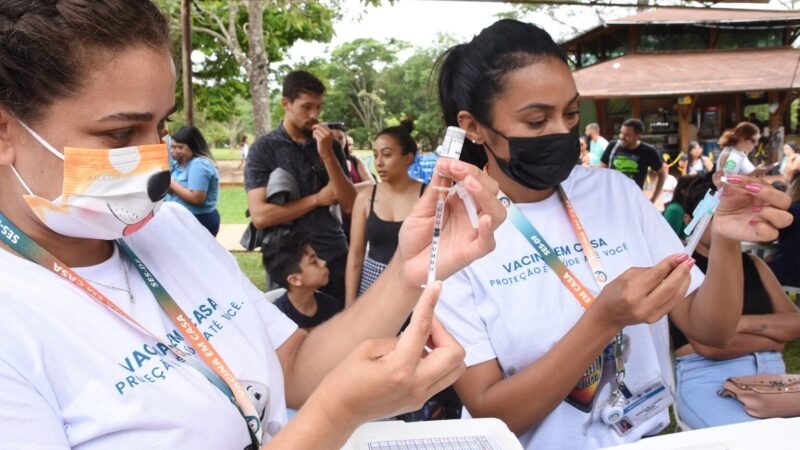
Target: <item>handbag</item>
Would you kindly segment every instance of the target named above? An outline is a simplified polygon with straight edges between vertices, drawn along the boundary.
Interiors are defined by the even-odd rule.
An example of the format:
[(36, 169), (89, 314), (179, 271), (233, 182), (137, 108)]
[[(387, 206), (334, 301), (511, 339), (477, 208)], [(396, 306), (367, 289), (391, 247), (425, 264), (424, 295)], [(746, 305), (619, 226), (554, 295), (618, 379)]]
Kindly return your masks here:
[(725, 381), (719, 394), (720, 396), (734, 398), (743, 404), (747, 415), (759, 418), (792, 417), (800, 416), (800, 374), (764, 374), (739, 377), (730, 377)]

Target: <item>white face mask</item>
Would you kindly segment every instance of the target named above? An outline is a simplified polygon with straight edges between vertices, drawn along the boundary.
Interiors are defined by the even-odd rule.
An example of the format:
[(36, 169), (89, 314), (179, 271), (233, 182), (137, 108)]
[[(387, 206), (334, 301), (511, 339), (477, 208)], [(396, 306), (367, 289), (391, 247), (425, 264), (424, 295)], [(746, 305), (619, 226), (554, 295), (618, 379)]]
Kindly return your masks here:
[(19, 122), (29, 133), (50, 152), (64, 161), (64, 170), (62, 194), (52, 201), (34, 195), (12, 164), (12, 170), (28, 194), (23, 197), (36, 215), (48, 228), (62, 235), (80, 238), (112, 240), (127, 236), (139, 230), (152, 219), (162, 203), (170, 185), (167, 144), (147, 145), (113, 149), (86, 149), (65, 147), (63, 155), (25, 124)]

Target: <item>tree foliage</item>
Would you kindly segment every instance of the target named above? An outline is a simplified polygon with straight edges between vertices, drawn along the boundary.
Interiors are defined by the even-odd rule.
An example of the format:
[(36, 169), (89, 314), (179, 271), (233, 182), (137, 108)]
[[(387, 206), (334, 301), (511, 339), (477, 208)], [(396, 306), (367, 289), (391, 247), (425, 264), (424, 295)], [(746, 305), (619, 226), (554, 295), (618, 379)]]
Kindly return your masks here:
[[(454, 43), (452, 38), (440, 36), (437, 42), (426, 48), (412, 48), (407, 42), (392, 40), (381, 42), (367, 37), (339, 45), (324, 58), (317, 58), (291, 66), (274, 64), (284, 59), (286, 51), (298, 40), (328, 42), (334, 34), (333, 24), (341, 15), (340, 0), (322, 2), (295, 2), (288, 0), (192, 0), (193, 49), (203, 57), (195, 57), (193, 68), (194, 90), (197, 121), (209, 130), (215, 143), (235, 142), (244, 133), (260, 135), (277, 125), (283, 116), (279, 87), (285, 74), (292, 70), (307, 70), (320, 78), (327, 86), (323, 120), (345, 122), (359, 146), (368, 146), (379, 130), (386, 126), (396, 125), (403, 119), (414, 119), (416, 137), (424, 147), (434, 149), (443, 135), (444, 126), (438, 106), (433, 71), (434, 62), (443, 51)], [(180, 54), (180, 0), (159, 0), (160, 5), (171, 17), (176, 54)], [(261, 8), (261, 35), (253, 34), (254, 7)], [(251, 44), (257, 36), (261, 36), (263, 53), (259, 58)], [(363, 5), (377, 5), (380, 0), (364, 0)], [(180, 105), (182, 91), (179, 85), (176, 90)], [(258, 83), (263, 91), (253, 88)]]
[[(411, 119), (415, 124), (415, 136), (422, 146), (433, 150), (444, 135), (444, 126), (438, 104), (434, 63), (444, 50), (455, 43), (450, 36), (440, 36), (437, 42), (429, 48), (412, 47), (407, 42), (392, 40), (382, 42), (368, 38), (357, 39), (340, 45), (332, 50), (328, 59), (317, 58), (292, 66), (283, 65), (276, 72), (278, 82), (286, 72), (293, 70), (307, 70), (321, 79), (327, 86), (322, 118), (327, 121), (342, 121), (348, 126), (350, 134), (360, 147), (369, 146), (378, 132), (384, 127), (398, 125), (402, 120)], [(272, 105), (278, 106), (281, 93), (276, 89), (272, 94)]]
[[(194, 65), (193, 74), (197, 107), (208, 117), (221, 121), (229, 121), (236, 110), (232, 106), (236, 97), (248, 98), (252, 101), (256, 133), (263, 135), (271, 126), (268, 84), (271, 62), (283, 59), (286, 51), (298, 40), (328, 42), (333, 35), (333, 22), (340, 16), (339, 0), (324, 2), (298, 2), (287, 0), (222, 0), (212, 1), (192, 0), (192, 31), (193, 49), (203, 55), (202, 61)], [(160, 4), (171, 18), (174, 29), (180, 30), (180, 0), (161, 0)]]

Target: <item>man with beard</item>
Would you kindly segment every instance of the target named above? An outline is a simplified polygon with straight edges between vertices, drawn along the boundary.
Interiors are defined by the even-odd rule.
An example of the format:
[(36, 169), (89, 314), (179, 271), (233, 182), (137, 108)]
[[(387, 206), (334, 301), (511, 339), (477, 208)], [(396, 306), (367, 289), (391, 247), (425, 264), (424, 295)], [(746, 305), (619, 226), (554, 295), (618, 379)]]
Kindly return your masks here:
[[(325, 90), (324, 85), (313, 75), (304, 71), (293, 71), (284, 78), (281, 104), (285, 112), (284, 118), (278, 127), (255, 142), (249, 151), (245, 173), (248, 206), (253, 225), (259, 229), (287, 226), (306, 235), (321, 259), (325, 260), (330, 271), (330, 281), (323, 291), (344, 302), (344, 276), (347, 253), (347, 243), (335, 205), (340, 205), (342, 213), (350, 213), (356, 192), (346, 173), (345, 157), (340, 145), (334, 140), (330, 129), (319, 121)], [(294, 193), (282, 199), (275, 199), (276, 192), (268, 192), (267, 184), (287, 186), (286, 191)], [(271, 176), (278, 168), (281, 180)]]
[(601, 159), (601, 167), (607, 167), (622, 173), (635, 182), (642, 189), (649, 171), (655, 172), (657, 179), (653, 193), (651, 197), (651, 202), (655, 203), (661, 194), (662, 189), (668, 175), (668, 166), (663, 161), (660, 154), (656, 148), (649, 144), (641, 141), (640, 138), (644, 130), (644, 125), (640, 120), (632, 118), (623, 122), (618, 139), (609, 143)]

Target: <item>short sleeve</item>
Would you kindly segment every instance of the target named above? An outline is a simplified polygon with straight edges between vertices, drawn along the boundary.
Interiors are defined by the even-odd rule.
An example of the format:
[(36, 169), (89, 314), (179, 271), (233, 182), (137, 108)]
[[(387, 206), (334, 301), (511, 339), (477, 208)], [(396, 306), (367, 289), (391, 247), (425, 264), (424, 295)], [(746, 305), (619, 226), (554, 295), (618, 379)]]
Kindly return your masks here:
[(443, 289), (435, 310), (436, 315), (447, 329), (462, 346), (466, 351), (465, 363), (468, 367), (498, 358), (491, 344), (488, 331), (476, 308), (472, 285), (464, 269), (449, 278), (444, 282)]
[(652, 170), (657, 171), (661, 169), (664, 164), (658, 151), (654, 147), (650, 147), (648, 152), (649, 156), (649, 161), (647, 164)]
[(266, 300), (263, 293), (256, 288), (244, 274), (242, 274), (242, 282), (249, 297), (256, 307), (266, 327), (267, 332), (271, 342), (276, 350), (284, 344), (298, 328), (297, 324), (288, 317), (272, 303)]
[[(265, 298), (264, 293), (258, 289), (240, 269), (237, 261), (232, 254), (220, 245), (216, 240), (195, 218), (188, 210), (179, 206), (173, 207), (165, 205), (175, 217), (180, 224), (180, 231), (194, 237), (198, 240), (197, 245), (205, 249), (209, 257), (221, 262), (227, 270), (233, 271), (238, 278), (247, 298), (257, 309), (272, 344), (275, 349), (281, 346), (297, 329), (296, 324)], [(137, 234), (130, 237), (136, 238)]]
[(245, 187), (247, 191), (257, 188), (266, 187), (272, 170), (270, 162), (268, 158), (269, 146), (268, 142), (264, 137), (255, 143), (250, 149), (246, 158), (245, 173)]
[(69, 450), (70, 446), (64, 431), (64, 425), (60, 417), (40, 394), (34, 386), (5, 361), (0, 357), (0, 392), (2, 392), (2, 403), (0, 403), (0, 443), (3, 448), (22, 450)]
[(743, 175), (748, 175), (754, 171), (755, 167), (749, 159), (745, 157), (742, 162), (742, 166), (739, 172)]
[(204, 158), (201, 157), (192, 164), (188, 171), (187, 189), (191, 190), (208, 192), (210, 189), (210, 185), (215, 175), (215, 169), (211, 163)]

